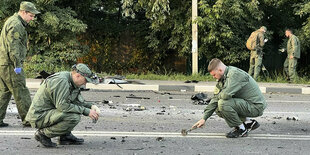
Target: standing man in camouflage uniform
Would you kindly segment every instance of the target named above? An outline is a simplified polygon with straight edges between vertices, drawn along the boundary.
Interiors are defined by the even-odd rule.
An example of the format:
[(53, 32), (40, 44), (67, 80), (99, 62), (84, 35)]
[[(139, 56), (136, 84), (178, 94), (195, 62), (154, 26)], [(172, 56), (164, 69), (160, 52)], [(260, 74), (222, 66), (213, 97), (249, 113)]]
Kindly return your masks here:
[(56, 73), (48, 77), (41, 85), (34, 97), (31, 106), (27, 115), (26, 120), (30, 122), (31, 126), (38, 129), (35, 135), (35, 139), (40, 142), (43, 146), (48, 147), (54, 147), (57, 145), (51, 141), (51, 138), (54, 137), (60, 136), (58, 141), (60, 145), (77, 144), (82, 144), (85, 140), (75, 137), (71, 132), (76, 125), (80, 122), (81, 114), (88, 116), (95, 121), (98, 119), (100, 111), (97, 106), (90, 102), (86, 102), (81, 95), (80, 91), (80, 87), (86, 85), (87, 82), (95, 83), (99, 81), (85, 64), (78, 64), (73, 66), (71, 72), (62, 72)]
[(208, 118), (215, 112), (216, 112), (218, 116), (224, 118), (229, 127), (234, 128), (231, 132), (227, 133), (226, 138), (232, 138), (243, 137), (247, 136), (249, 131), (253, 130), (259, 127), (259, 123), (255, 119), (250, 119), (247, 117), (257, 117), (262, 115), (264, 110), (266, 107), (266, 102), (257, 84), (254, 79), (241, 69), (231, 66), (227, 66), (221, 62), (221, 60), (214, 58), (209, 62), (208, 70), (210, 73), (218, 82), (215, 89), (214, 96), (209, 103), (205, 109), (204, 112), (203, 118), (194, 124), (192, 128), (202, 127), (205, 123)]
[[(264, 36), (267, 30), (268, 29), (264, 26), (261, 27), (261, 28), (251, 33), (250, 39), (253, 34), (252, 42), (253, 46), (253, 49), (249, 49), (251, 50), (250, 63), (250, 65), (248, 73), (251, 77), (252, 76), (256, 81), (258, 77), (262, 68), (263, 54), (263, 47), (265, 43), (266, 41), (267, 43), (267, 39), (264, 39)], [(253, 76), (253, 72), (254, 72), (254, 76)]]
[(4, 117), (5, 118), (7, 107), (13, 93), (13, 95), (21, 120), (23, 121), (23, 125), (28, 126), (29, 124), (24, 120), (31, 103), (31, 99), (29, 91), (26, 85), (25, 77), (23, 69), (23, 63), (27, 53), (27, 33), (25, 28), (30, 21), (34, 20), (35, 15), (40, 13), (36, 8), (33, 3), (24, 1), (20, 4), (20, 8), (19, 12), (10, 17), (5, 23), (2, 29), (0, 39), (0, 127), (5, 127), (9, 125), (3, 122)]
[[(285, 32), (286, 37), (290, 38), (289, 39), (287, 43), (287, 57), (284, 63), (284, 71), (287, 77), (289, 82), (296, 82), (298, 75), (296, 71), (297, 66), (297, 62), (300, 57), (300, 44), (299, 40), (292, 32), (292, 30), (288, 29)], [(286, 50), (282, 50), (283, 52)]]

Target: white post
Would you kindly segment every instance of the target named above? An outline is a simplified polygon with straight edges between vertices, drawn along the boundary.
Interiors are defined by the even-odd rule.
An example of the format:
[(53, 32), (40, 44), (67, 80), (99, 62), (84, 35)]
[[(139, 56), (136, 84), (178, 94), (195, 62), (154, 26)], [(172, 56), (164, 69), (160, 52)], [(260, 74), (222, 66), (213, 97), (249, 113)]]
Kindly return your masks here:
[(198, 13), (197, 4), (197, 0), (192, 0), (192, 74), (197, 74), (198, 72), (198, 26), (196, 22), (193, 22), (196, 20)]

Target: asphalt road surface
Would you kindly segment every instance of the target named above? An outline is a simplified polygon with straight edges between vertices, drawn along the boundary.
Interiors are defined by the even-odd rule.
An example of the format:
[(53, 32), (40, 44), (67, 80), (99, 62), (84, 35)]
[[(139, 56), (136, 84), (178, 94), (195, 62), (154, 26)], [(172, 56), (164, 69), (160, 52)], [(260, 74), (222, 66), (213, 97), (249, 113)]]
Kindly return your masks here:
[[(309, 154), (310, 149), (309, 145), (310, 141), (310, 95), (272, 94), (264, 94), (268, 104), (263, 116), (255, 118), (261, 125), (259, 128), (251, 132), (248, 137), (233, 139), (226, 138), (224, 134), (231, 130), (226, 124), (224, 120), (215, 115), (208, 119), (204, 128), (193, 130), (186, 136), (181, 135), (181, 129), (188, 129), (197, 121), (202, 117), (203, 110), (206, 105), (194, 105), (190, 98), (195, 93), (191, 92), (164, 92), (142, 91), (98, 91), (92, 90), (83, 92), (83, 96), (87, 100), (96, 102), (101, 111), (100, 117), (97, 123), (93, 123), (90, 118), (83, 116), (80, 123), (74, 129), (73, 134), (86, 140), (83, 145), (58, 146), (52, 149), (42, 147), (34, 138), (35, 129), (22, 127), (21, 122), (18, 116), (14, 100), (11, 100), (5, 121), (11, 125), (5, 128), (0, 128), (0, 154), (110, 154), (170, 154), (191, 154), (195, 155), (202, 154)], [(53, 138), (53, 142), (57, 142), (57, 138)], [(33, 96), (36, 90), (32, 90)]]

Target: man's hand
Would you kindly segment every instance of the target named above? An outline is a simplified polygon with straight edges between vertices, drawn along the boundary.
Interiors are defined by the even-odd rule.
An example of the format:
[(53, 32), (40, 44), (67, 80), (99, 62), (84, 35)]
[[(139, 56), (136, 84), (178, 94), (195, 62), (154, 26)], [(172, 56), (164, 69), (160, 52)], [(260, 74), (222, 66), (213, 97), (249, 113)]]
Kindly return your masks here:
[(89, 115), (90, 118), (94, 120), (98, 120), (99, 116), (99, 115), (96, 111), (91, 109)]
[(205, 124), (205, 120), (203, 119), (200, 120), (191, 127), (193, 128), (200, 128)]
[(291, 59), (293, 59), (295, 57), (291, 55), (290, 58)]
[(92, 105), (91, 108), (93, 110), (95, 110), (97, 114), (100, 114), (100, 110), (96, 105)]
[(22, 69), (23, 68), (15, 68), (14, 70), (16, 74), (20, 74)]

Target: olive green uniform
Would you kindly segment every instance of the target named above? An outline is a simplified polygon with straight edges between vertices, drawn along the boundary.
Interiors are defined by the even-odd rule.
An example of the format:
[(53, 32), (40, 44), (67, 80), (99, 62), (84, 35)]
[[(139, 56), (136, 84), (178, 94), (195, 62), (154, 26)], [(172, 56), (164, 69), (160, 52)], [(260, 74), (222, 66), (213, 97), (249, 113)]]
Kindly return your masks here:
[(11, 98), (12, 94), (16, 103), (19, 114), (24, 124), (26, 123), (24, 119), (30, 106), (31, 102), (30, 92), (26, 86), (26, 82), (25, 77), (23, 69), (19, 75), (14, 72), (14, 68), (22, 68), (23, 62), (26, 56), (27, 52), (27, 32), (24, 27), (28, 24), (16, 13), (8, 19), (5, 23), (2, 29), (0, 39), (0, 123), (2, 123), (5, 117), (8, 104)]
[[(255, 78), (256, 80), (259, 75), (262, 67), (263, 53), (263, 47), (265, 43), (264, 40), (264, 32), (259, 29), (254, 32), (255, 33), (257, 34), (255, 50), (251, 50), (250, 63), (249, 71), (248, 72), (250, 76), (253, 76), (254, 80)], [(254, 77), (253, 75), (254, 72)]]
[(42, 129), (45, 135), (50, 138), (63, 135), (72, 131), (75, 126), (79, 123), (81, 114), (87, 116), (89, 115), (92, 104), (91, 102), (86, 102), (81, 95), (80, 90), (74, 83), (70, 72), (60, 72), (51, 76), (44, 81), (41, 85), (34, 97), (30, 108), (26, 118), (30, 123), (33, 128)]
[[(296, 72), (297, 65), (297, 61), (300, 57), (300, 44), (299, 40), (295, 35), (291, 35), (287, 43), (287, 57), (284, 63), (284, 70), (287, 77), (288, 75), (289, 80), (292, 82), (293, 82), (298, 78), (298, 74)], [(293, 56), (293, 58), (292, 59), (289, 57)]]
[(218, 82), (215, 89), (214, 96), (207, 107), (205, 108), (204, 113), (203, 119), (207, 120), (215, 111), (219, 117), (224, 118), (227, 123), (230, 127), (236, 127), (240, 125), (244, 122), (246, 117), (257, 117), (262, 115), (264, 110), (267, 105), (265, 100), (255, 80), (245, 72), (238, 68), (232, 66), (228, 66), (225, 71), (222, 77)]

